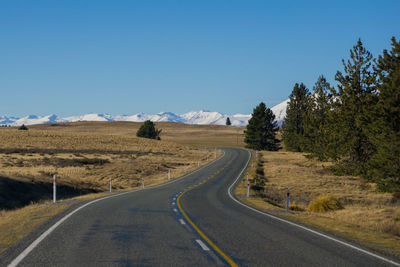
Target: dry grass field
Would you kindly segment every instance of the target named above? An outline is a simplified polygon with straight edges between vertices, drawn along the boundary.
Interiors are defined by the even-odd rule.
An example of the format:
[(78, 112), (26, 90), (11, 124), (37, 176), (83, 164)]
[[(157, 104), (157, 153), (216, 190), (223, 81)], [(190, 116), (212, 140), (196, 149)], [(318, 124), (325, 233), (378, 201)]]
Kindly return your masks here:
[[(112, 177), (114, 190), (127, 190), (139, 187), (143, 178), (147, 187), (168, 181), (168, 173), (170, 169), (172, 180), (207, 163), (220, 154), (211, 148), (217, 146), (243, 146), (243, 128), (220, 126), (198, 126), (175, 123), (157, 123), (156, 127), (162, 129), (161, 141), (137, 138), (136, 132), (142, 123), (118, 122), (76, 122), (38, 125), (30, 126), (28, 131), (22, 131), (15, 128), (0, 128), (0, 233), (0, 253), (23, 237), (49, 218), (67, 208), (73, 203), (101, 196), (100, 192), (108, 191), (109, 185), (109, 178)], [(57, 175), (57, 195), (60, 200), (56, 206), (49, 201), (52, 197), (52, 175)]]
[[(328, 168), (329, 164), (306, 158), (302, 153), (286, 152), (262, 152), (263, 157), (265, 177), (267, 181), (263, 191), (258, 193), (254, 191), (251, 192), (251, 198), (246, 199), (244, 190), (239, 185), (236, 189), (237, 194), (244, 201), (259, 208), (290, 219), (332, 232), (341, 236), (351, 239), (392, 255), (400, 256), (400, 205), (399, 200), (395, 199), (392, 194), (377, 192), (375, 184), (366, 182), (359, 177), (339, 176), (332, 175)], [(322, 195), (335, 197), (342, 204), (343, 209), (321, 213), (307, 211), (308, 204)], [(290, 206), (291, 212), (288, 216), (284, 212), (286, 200), (286, 188), (290, 189), (291, 202)], [(255, 168), (249, 167), (248, 172), (251, 181), (254, 177)]]
[[(155, 122), (156, 128), (162, 129), (161, 137), (163, 141), (168, 141), (188, 146), (201, 148), (206, 147), (243, 147), (244, 131), (245, 127), (239, 127), (215, 125), (193, 125), (170, 122)], [(69, 132), (76, 133), (91, 133), (95, 132), (99, 134), (123, 136), (135, 136), (137, 131), (142, 124), (137, 122), (75, 122), (73, 123), (49, 124), (45, 124), (30, 126), (31, 129), (37, 129), (49, 131), (61, 132), (65, 133)]]

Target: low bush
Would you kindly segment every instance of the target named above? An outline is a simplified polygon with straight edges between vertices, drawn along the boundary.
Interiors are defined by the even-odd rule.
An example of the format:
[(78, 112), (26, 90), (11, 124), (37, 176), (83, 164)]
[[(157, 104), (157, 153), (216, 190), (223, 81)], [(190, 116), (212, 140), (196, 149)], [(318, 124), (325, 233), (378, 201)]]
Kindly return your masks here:
[(289, 206), (289, 210), (296, 211), (304, 211), (304, 208), (297, 204), (298, 203), (292, 202), (294, 203), (290, 203)]
[(17, 129), (20, 130), (28, 130), (28, 129), (24, 124), (22, 125)]
[(322, 195), (310, 202), (307, 208), (308, 211), (313, 212), (323, 213), (325, 212), (339, 210), (344, 208), (342, 204), (335, 198), (329, 195)]

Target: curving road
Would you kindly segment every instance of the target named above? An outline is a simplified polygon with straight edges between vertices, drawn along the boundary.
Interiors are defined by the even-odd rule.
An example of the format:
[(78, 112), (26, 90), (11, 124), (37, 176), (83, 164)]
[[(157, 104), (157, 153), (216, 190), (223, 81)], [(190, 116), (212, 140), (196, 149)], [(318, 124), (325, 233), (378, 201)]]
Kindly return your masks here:
[[(247, 165), (250, 154), (243, 149), (225, 149), (224, 156), (207, 166), (181, 179), (162, 186), (132, 192), (95, 202), (79, 210), (65, 220), (31, 250), (21, 255), (23, 248), (10, 249), (1, 259), (5, 265), (18, 257), (18, 266), (196, 266), (223, 265), (258, 266), (391, 266), (396, 264), (395, 260), (373, 254), (366, 249), (360, 252), (358, 244), (353, 248), (337, 239), (333, 240), (321, 235), (252, 210), (235, 201), (228, 192), (229, 187), (238, 177)], [(42, 233), (38, 232), (33, 240)]]

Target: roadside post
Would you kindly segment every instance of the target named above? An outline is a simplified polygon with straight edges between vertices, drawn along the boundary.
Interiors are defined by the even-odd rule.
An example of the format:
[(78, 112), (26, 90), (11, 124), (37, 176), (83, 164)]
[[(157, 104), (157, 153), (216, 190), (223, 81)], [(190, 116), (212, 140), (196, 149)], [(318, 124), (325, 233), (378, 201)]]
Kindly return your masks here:
[(110, 177), (110, 184), (109, 182), (110, 189), (109, 187), (110, 194), (112, 191), (112, 177)]
[(53, 175), (53, 203), (56, 203), (56, 175)]
[(254, 180), (254, 185), (256, 185), (256, 177)]
[(290, 191), (291, 190), (287, 189), (287, 195), (286, 193), (287, 198), (286, 209), (286, 213), (290, 212), (289, 211), (289, 207), (290, 195)]
[(142, 178), (142, 187), (144, 190), (144, 178)]
[(215, 153), (214, 157), (216, 160), (217, 156), (217, 149), (215, 147)]
[(247, 183), (247, 190), (246, 197), (249, 198), (249, 195), (250, 183)]
[(197, 167), (200, 167), (200, 163), (199, 160), (197, 165), (199, 166)]
[(168, 180), (170, 180), (171, 176), (171, 172), (169, 168), (168, 173)]
[(248, 184), (249, 182), (249, 180), (248, 175), (247, 173), (246, 180)]

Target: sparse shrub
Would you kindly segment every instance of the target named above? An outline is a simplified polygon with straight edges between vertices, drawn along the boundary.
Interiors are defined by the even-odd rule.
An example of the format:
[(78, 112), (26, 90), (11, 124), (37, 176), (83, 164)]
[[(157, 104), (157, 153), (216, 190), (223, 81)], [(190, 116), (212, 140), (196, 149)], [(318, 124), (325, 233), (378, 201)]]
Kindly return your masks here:
[(393, 196), (392, 199), (392, 203), (396, 203), (396, 202), (400, 201), (400, 191), (397, 191), (393, 193), (392, 196)]
[(252, 184), (250, 188), (255, 191), (259, 191), (263, 190), (263, 186), (262, 186), (257, 183), (256, 185)]
[(264, 176), (264, 169), (261, 167), (257, 167), (256, 170), (256, 174), (261, 175), (259, 176)]
[(344, 208), (340, 202), (335, 198), (329, 195), (321, 195), (310, 203), (307, 207), (307, 210), (311, 212), (315, 212), (322, 213), (326, 212), (331, 211), (339, 210)]
[(294, 203), (290, 203), (289, 206), (289, 210), (296, 211), (304, 211), (304, 208), (298, 205), (297, 203), (293, 202)]
[(17, 129), (20, 130), (28, 130), (28, 129), (24, 124), (22, 125)]

